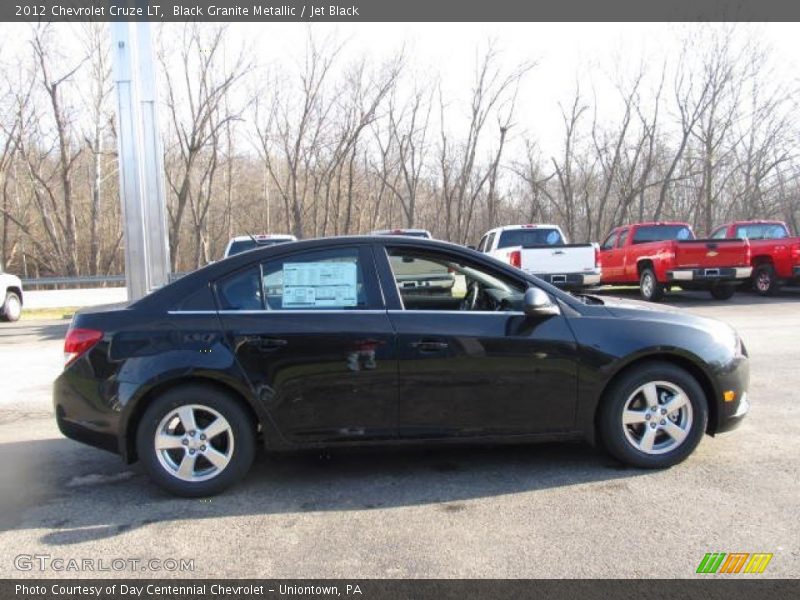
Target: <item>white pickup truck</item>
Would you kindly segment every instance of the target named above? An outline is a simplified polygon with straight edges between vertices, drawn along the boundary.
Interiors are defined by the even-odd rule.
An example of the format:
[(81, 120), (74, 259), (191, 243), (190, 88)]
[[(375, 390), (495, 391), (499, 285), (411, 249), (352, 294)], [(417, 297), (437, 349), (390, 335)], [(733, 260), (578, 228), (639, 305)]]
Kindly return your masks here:
[(490, 230), (482, 237), (477, 249), (554, 285), (569, 289), (577, 289), (598, 284), (601, 277), (598, 245), (594, 243), (568, 244), (559, 226), (546, 224), (527, 224), (500, 227)]
[(13, 275), (4, 272), (0, 263), (0, 291), (2, 304), (0, 307), (0, 319), (6, 321), (17, 321), (20, 317), (22, 310), (22, 284), (20, 279)]

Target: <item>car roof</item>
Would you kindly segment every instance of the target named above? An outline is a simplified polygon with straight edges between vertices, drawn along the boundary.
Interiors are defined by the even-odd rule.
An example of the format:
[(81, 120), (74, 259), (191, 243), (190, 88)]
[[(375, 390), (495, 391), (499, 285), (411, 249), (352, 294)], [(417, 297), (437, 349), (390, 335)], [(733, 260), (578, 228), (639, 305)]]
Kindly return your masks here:
[(242, 241), (251, 241), (254, 237), (256, 240), (263, 239), (275, 239), (290, 238), (294, 238), (295, 236), (291, 234), (253, 234), (253, 236), (247, 235), (234, 236), (231, 240), (235, 242)]
[[(145, 307), (177, 302), (188, 294), (194, 293), (202, 285), (254, 263), (287, 254), (351, 245), (372, 245), (381, 243), (394, 246), (405, 246), (455, 252), (483, 264), (493, 260), (487, 255), (462, 245), (440, 240), (414, 237), (383, 235), (356, 235), (350, 236), (324, 237), (300, 240), (292, 243), (259, 247), (247, 252), (234, 255), (208, 265), (186, 275), (166, 286), (155, 291), (130, 305)], [(510, 266), (498, 261), (493, 261), (494, 267), (525, 279), (530, 279), (526, 274)], [(545, 282), (541, 282), (542, 287), (563, 299), (566, 295)]]

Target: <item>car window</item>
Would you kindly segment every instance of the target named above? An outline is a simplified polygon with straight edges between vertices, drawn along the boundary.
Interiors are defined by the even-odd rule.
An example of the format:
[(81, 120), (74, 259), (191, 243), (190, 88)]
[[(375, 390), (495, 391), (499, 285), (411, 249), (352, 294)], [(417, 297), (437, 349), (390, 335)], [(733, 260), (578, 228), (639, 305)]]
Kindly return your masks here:
[(726, 237), (727, 227), (720, 227), (711, 234), (710, 239), (725, 239)]
[(492, 249), (497, 232), (491, 232), (487, 240), (486, 250), (488, 251)]
[(682, 225), (648, 225), (637, 227), (634, 234), (633, 239), (634, 244), (668, 240), (689, 240), (693, 239), (693, 235), (689, 227)]
[(782, 239), (788, 237), (788, 232), (782, 224), (754, 224), (739, 226), (736, 229), (736, 237), (740, 239), (750, 239), (754, 240), (763, 239)]
[(618, 236), (618, 232), (612, 232), (606, 239), (602, 244), (601, 249), (608, 250), (612, 249), (616, 245), (616, 241)]
[(403, 248), (388, 248), (387, 252), (394, 277), (405, 310), (480, 311), (495, 310), (521, 310), (524, 291), (523, 285), (509, 277), (492, 269), (440, 253)]
[(486, 242), (488, 238), (488, 235), (484, 235), (481, 239), (478, 245), (477, 250), (483, 252), (486, 250)]
[(221, 310), (263, 310), (262, 295), (260, 280), (260, 271), (257, 264), (246, 269), (233, 274), (217, 282), (217, 298)]
[(365, 277), (370, 271), (364, 265), (366, 254), (357, 247), (350, 247), (292, 254), (262, 263), (262, 284), (266, 310), (359, 310), (379, 308), (380, 303), (375, 280)]
[(498, 249), (517, 246), (528, 248), (539, 246), (555, 246), (564, 244), (563, 238), (557, 229), (551, 228), (527, 228), (523, 229), (515, 229), (505, 230), (500, 233), (498, 244)]
[(617, 245), (618, 248), (622, 248), (625, 244), (627, 240), (629, 232), (629, 231), (630, 230), (626, 229), (620, 233), (619, 238)]

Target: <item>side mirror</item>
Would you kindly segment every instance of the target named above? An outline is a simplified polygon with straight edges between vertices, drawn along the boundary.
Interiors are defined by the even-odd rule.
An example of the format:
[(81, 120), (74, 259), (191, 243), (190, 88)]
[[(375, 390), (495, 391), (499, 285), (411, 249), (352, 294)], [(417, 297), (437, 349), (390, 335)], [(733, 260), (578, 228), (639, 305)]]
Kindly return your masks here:
[(551, 301), (549, 295), (538, 287), (529, 287), (524, 294), (524, 313), (529, 316), (552, 316), (560, 314), (560, 310), (558, 306)]

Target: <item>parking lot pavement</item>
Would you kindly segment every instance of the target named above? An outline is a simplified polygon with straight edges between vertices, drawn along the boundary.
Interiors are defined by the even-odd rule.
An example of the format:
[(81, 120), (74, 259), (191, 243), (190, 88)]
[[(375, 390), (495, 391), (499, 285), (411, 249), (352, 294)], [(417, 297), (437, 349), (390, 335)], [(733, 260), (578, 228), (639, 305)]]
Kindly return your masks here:
[[(741, 293), (728, 302), (717, 302), (700, 293), (671, 295), (668, 302), (701, 315), (719, 317), (738, 328), (752, 357), (751, 413), (739, 430), (713, 438), (706, 437), (692, 457), (678, 467), (656, 472), (622, 468), (597, 450), (581, 445), (343, 452), (260, 457), (247, 481), (223, 495), (205, 500), (177, 500), (155, 489), (137, 467), (123, 466), (116, 456), (61, 438), (49, 413), (49, 385), (59, 368), (65, 322), (14, 324), (0, 326), (0, 490), (0, 577), (30, 576), (13, 566), (19, 554), (41, 554), (63, 559), (194, 559), (194, 573), (122, 571), (125, 576), (402, 577), (691, 577), (706, 552), (771, 552), (775, 555), (763, 576), (796, 577), (800, 571), (800, 526), (798, 521), (800, 426), (800, 291), (790, 291), (769, 300)], [(73, 576), (81, 573), (49, 571), (36, 576)]]

